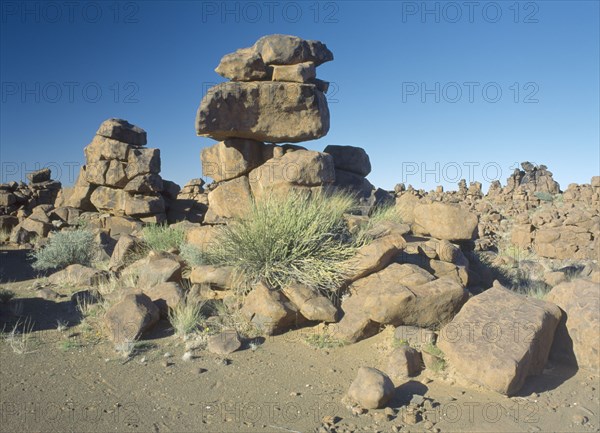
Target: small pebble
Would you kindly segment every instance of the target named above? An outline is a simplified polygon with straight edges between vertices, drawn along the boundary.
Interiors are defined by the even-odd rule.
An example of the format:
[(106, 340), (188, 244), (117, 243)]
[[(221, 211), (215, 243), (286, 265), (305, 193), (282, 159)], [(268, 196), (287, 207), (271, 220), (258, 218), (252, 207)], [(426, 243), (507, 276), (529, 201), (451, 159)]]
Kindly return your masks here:
[(163, 356), (166, 358), (168, 358), (172, 357), (172, 354), (169, 352), (165, 352)]
[(182, 357), (182, 360), (185, 361), (191, 361), (193, 358), (193, 356), (191, 352), (189, 350), (187, 353), (186, 351)]
[(298, 392), (292, 392), (291, 391), (290, 396), (300, 396), (300, 393)]
[(574, 414), (572, 418), (573, 423), (577, 425), (583, 425), (587, 423), (589, 421), (588, 418), (580, 414)]
[(202, 374), (208, 371), (207, 369), (203, 368), (198, 368), (197, 372), (198, 374)]

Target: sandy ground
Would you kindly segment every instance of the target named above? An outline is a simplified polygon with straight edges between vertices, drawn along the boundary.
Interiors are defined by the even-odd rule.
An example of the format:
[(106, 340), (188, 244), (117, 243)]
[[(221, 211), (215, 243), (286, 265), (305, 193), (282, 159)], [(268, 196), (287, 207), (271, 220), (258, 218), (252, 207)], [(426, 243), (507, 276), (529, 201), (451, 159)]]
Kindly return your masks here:
[[(392, 336), (391, 328), (372, 338), (353, 345), (330, 349), (315, 349), (305, 342), (305, 337), (316, 330), (307, 328), (268, 338), (254, 350), (245, 345), (243, 349), (224, 358), (197, 350), (192, 361), (181, 360), (185, 349), (181, 340), (171, 335), (165, 322), (148, 340), (148, 347), (128, 361), (117, 355), (110, 344), (103, 339), (91, 340), (79, 333), (77, 312), (67, 296), (55, 302), (37, 299), (31, 281), (26, 279), (28, 268), (21, 252), (1, 253), (2, 286), (16, 292), (18, 297), (0, 309), (0, 321), (10, 324), (16, 308), (21, 316), (30, 316), (35, 323), (26, 354), (15, 353), (9, 342), (3, 340), (0, 345), (0, 432), (314, 432), (321, 428), (323, 417), (334, 417), (335, 431), (400, 432), (438, 431), (447, 432), (583, 432), (600, 431), (599, 377), (590, 373), (549, 364), (543, 375), (530, 378), (518, 396), (509, 398), (456, 383), (444, 373), (425, 372), (406, 383), (397, 383), (396, 394), (390, 405), (393, 410), (377, 410), (356, 416), (340, 401), (360, 366), (368, 366), (385, 369)], [(414, 395), (425, 395), (424, 418), (414, 426), (403, 423), (407, 404)], [(72, 327), (62, 331), (56, 330), (56, 319), (69, 320)]]

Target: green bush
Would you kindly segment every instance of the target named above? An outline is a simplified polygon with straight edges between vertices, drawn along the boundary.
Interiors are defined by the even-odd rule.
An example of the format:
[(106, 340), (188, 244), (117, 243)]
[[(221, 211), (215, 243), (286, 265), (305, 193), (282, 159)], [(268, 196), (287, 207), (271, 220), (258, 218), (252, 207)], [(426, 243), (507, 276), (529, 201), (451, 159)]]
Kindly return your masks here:
[(179, 249), (185, 240), (185, 232), (182, 228), (159, 224), (152, 224), (143, 228), (142, 233), (142, 239), (149, 250), (160, 251), (167, 251), (171, 249)]
[(82, 229), (66, 231), (58, 232), (48, 239), (48, 243), (42, 248), (33, 252), (31, 256), (34, 260), (33, 267), (38, 270), (53, 269), (60, 269), (72, 264), (79, 264), (89, 266), (98, 255), (98, 245), (96, 244), (94, 234), (89, 231)]
[(306, 284), (324, 291), (335, 291), (350, 271), (350, 266), (345, 261), (354, 255), (360, 244), (349, 234), (344, 216), (356, 203), (349, 195), (337, 193), (330, 195), (323, 193), (304, 194), (293, 193), (286, 196), (278, 195), (254, 202), (246, 218), (235, 221), (223, 228), (216, 241), (206, 252), (204, 260), (213, 264), (233, 266), (245, 287), (249, 287), (252, 283), (262, 280), (274, 287), (281, 287), (293, 282)]

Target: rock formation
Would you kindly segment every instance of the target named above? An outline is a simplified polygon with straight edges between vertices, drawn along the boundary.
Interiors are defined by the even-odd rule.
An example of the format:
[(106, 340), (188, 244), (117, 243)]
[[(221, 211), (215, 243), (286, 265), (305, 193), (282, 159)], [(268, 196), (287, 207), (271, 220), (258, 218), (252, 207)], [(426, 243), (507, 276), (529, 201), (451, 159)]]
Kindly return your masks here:
[[(102, 123), (91, 143), (85, 147), (86, 164), (81, 168), (79, 177), (71, 191), (64, 194), (60, 204), (85, 210), (105, 212), (117, 216), (129, 216), (145, 222), (162, 222), (166, 220), (166, 200), (172, 199), (173, 187), (172, 183), (163, 181), (160, 175), (161, 163), (159, 149), (145, 147), (147, 142), (146, 131), (121, 119), (109, 119)], [(179, 187), (175, 186), (175, 195)]]
[(203, 221), (209, 224), (222, 223), (232, 218), (243, 217), (253, 199), (291, 191), (312, 191), (334, 183), (336, 176), (334, 158), (326, 153), (307, 150), (300, 146), (285, 143), (316, 139), (325, 136), (329, 129), (329, 111), (323, 92), (327, 90), (327, 83), (316, 79), (315, 67), (334, 58), (332, 54), (322, 42), (304, 40), (297, 37), (284, 35), (270, 35), (262, 38), (252, 46), (224, 56), (215, 71), (231, 81), (212, 87), (201, 101), (196, 120), (197, 134), (222, 141), (202, 150), (201, 157), (203, 173), (218, 182), (211, 186), (207, 197), (209, 206)]

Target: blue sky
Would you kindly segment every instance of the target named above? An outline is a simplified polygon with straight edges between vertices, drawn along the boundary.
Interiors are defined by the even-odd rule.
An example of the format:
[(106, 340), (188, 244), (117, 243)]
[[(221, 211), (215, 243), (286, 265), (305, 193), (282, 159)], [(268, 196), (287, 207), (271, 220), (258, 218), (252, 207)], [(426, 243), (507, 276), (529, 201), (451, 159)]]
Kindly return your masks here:
[(207, 87), (224, 80), (213, 71), (223, 54), (251, 45), (264, 34), (283, 33), (326, 42), (336, 59), (317, 68), (318, 77), (333, 82), (330, 96), (331, 128), (327, 137), (303, 145), (319, 151), (329, 144), (361, 146), (370, 154), (373, 170), (369, 178), (375, 185), (390, 189), (400, 181), (431, 190), (437, 183), (454, 190), (460, 177), (484, 183), (498, 178), (504, 183), (517, 162), (527, 160), (548, 166), (564, 190), (570, 182), (585, 183), (600, 173), (599, 98), (599, 1), (476, 2), (382, 2), (318, 1), (235, 2), (87, 1), (75, 3), (3, 1), (0, 36), (2, 97), (0, 120), (1, 181), (24, 178), (26, 171), (49, 165), (64, 184), (72, 184), (71, 168), (84, 162), (83, 147), (90, 142), (99, 124), (108, 117), (121, 117), (148, 130), (148, 146), (161, 148), (163, 177), (182, 184), (201, 175), (200, 150), (215, 141), (195, 136), (194, 120), (197, 107)]

